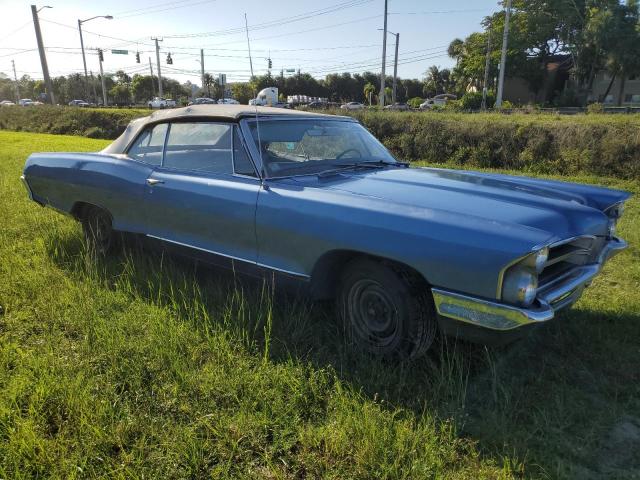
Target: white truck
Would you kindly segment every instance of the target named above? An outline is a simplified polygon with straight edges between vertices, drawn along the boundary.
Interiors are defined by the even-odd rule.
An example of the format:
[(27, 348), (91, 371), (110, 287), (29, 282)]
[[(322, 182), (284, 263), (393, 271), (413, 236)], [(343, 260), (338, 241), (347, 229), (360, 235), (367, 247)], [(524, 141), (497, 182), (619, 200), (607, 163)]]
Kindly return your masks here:
[(148, 102), (148, 107), (152, 109), (156, 108), (158, 109), (171, 108), (176, 106), (175, 100), (162, 98), (163, 97), (155, 97)]
[(261, 90), (258, 94), (256, 98), (249, 100), (249, 105), (266, 106), (279, 106), (278, 97), (278, 87), (269, 87)]

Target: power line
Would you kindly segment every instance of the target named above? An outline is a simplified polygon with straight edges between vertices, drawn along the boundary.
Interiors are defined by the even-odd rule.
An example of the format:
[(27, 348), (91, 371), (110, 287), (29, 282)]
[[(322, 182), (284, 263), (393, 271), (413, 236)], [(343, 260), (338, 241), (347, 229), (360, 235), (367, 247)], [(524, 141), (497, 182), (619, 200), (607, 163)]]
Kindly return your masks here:
[(152, 10), (146, 10), (138, 13), (134, 13), (129, 15), (121, 15), (115, 18), (120, 19), (129, 18), (142, 15), (149, 15), (153, 14), (176, 9), (190, 7), (200, 5), (202, 4), (215, 2), (217, 0), (201, 0), (199, 1), (182, 5), (177, 5), (170, 7), (160, 9)]
[[(280, 26), (287, 24), (304, 20), (331, 13), (345, 9), (363, 5), (374, 0), (350, 0), (350, 1), (316, 10), (303, 13), (266, 22), (248, 27), (248, 31), (253, 31)], [(245, 27), (234, 27), (236, 28), (190, 34), (174, 35), (168, 35), (164, 38), (196, 38), (236, 34), (245, 32)]]

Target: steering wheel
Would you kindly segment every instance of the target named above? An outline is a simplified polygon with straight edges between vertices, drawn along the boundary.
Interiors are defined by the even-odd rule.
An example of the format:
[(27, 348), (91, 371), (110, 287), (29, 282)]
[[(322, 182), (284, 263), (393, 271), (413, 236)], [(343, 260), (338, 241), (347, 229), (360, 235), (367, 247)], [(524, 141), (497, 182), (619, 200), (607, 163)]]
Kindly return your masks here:
[(361, 152), (358, 149), (354, 148), (350, 148), (345, 150), (336, 156), (335, 160), (339, 160), (340, 159), (345, 155), (350, 152), (354, 152), (358, 154), (358, 157), (356, 158), (361, 158), (362, 156)]

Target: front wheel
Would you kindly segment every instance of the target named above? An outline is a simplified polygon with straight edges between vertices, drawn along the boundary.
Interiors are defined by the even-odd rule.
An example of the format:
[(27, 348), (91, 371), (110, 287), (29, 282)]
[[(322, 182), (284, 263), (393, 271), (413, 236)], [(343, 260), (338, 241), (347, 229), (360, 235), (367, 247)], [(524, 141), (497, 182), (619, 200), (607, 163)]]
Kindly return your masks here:
[(112, 251), (116, 243), (116, 235), (112, 227), (112, 223), (110, 215), (105, 211), (96, 207), (87, 207), (83, 215), (82, 224), (84, 235), (88, 245), (95, 253), (103, 256)]
[(357, 259), (349, 264), (342, 276), (338, 301), (339, 313), (353, 340), (364, 349), (374, 354), (385, 357), (414, 358), (424, 354), (432, 344), (437, 330), (437, 321), (434, 305), (426, 284), (415, 274), (393, 265), (367, 259)]

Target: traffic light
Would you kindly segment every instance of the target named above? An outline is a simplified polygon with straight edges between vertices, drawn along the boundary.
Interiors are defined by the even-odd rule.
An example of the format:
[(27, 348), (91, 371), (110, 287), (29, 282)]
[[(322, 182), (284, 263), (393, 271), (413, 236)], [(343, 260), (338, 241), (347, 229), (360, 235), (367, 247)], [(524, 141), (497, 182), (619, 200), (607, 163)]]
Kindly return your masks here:
[(172, 61), (171, 55), (172, 54), (168, 53), (166, 59), (166, 63), (170, 65), (174, 64), (173, 63), (173, 59)]
[(102, 49), (98, 49), (98, 53), (99, 61), (102, 62), (104, 61), (103, 51)]
[(272, 67), (272, 61), (269, 57), (268, 59), (268, 68), (271, 69)]
[(139, 63), (140, 63), (140, 56), (139, 52), (136, 52), (136, 62)]

